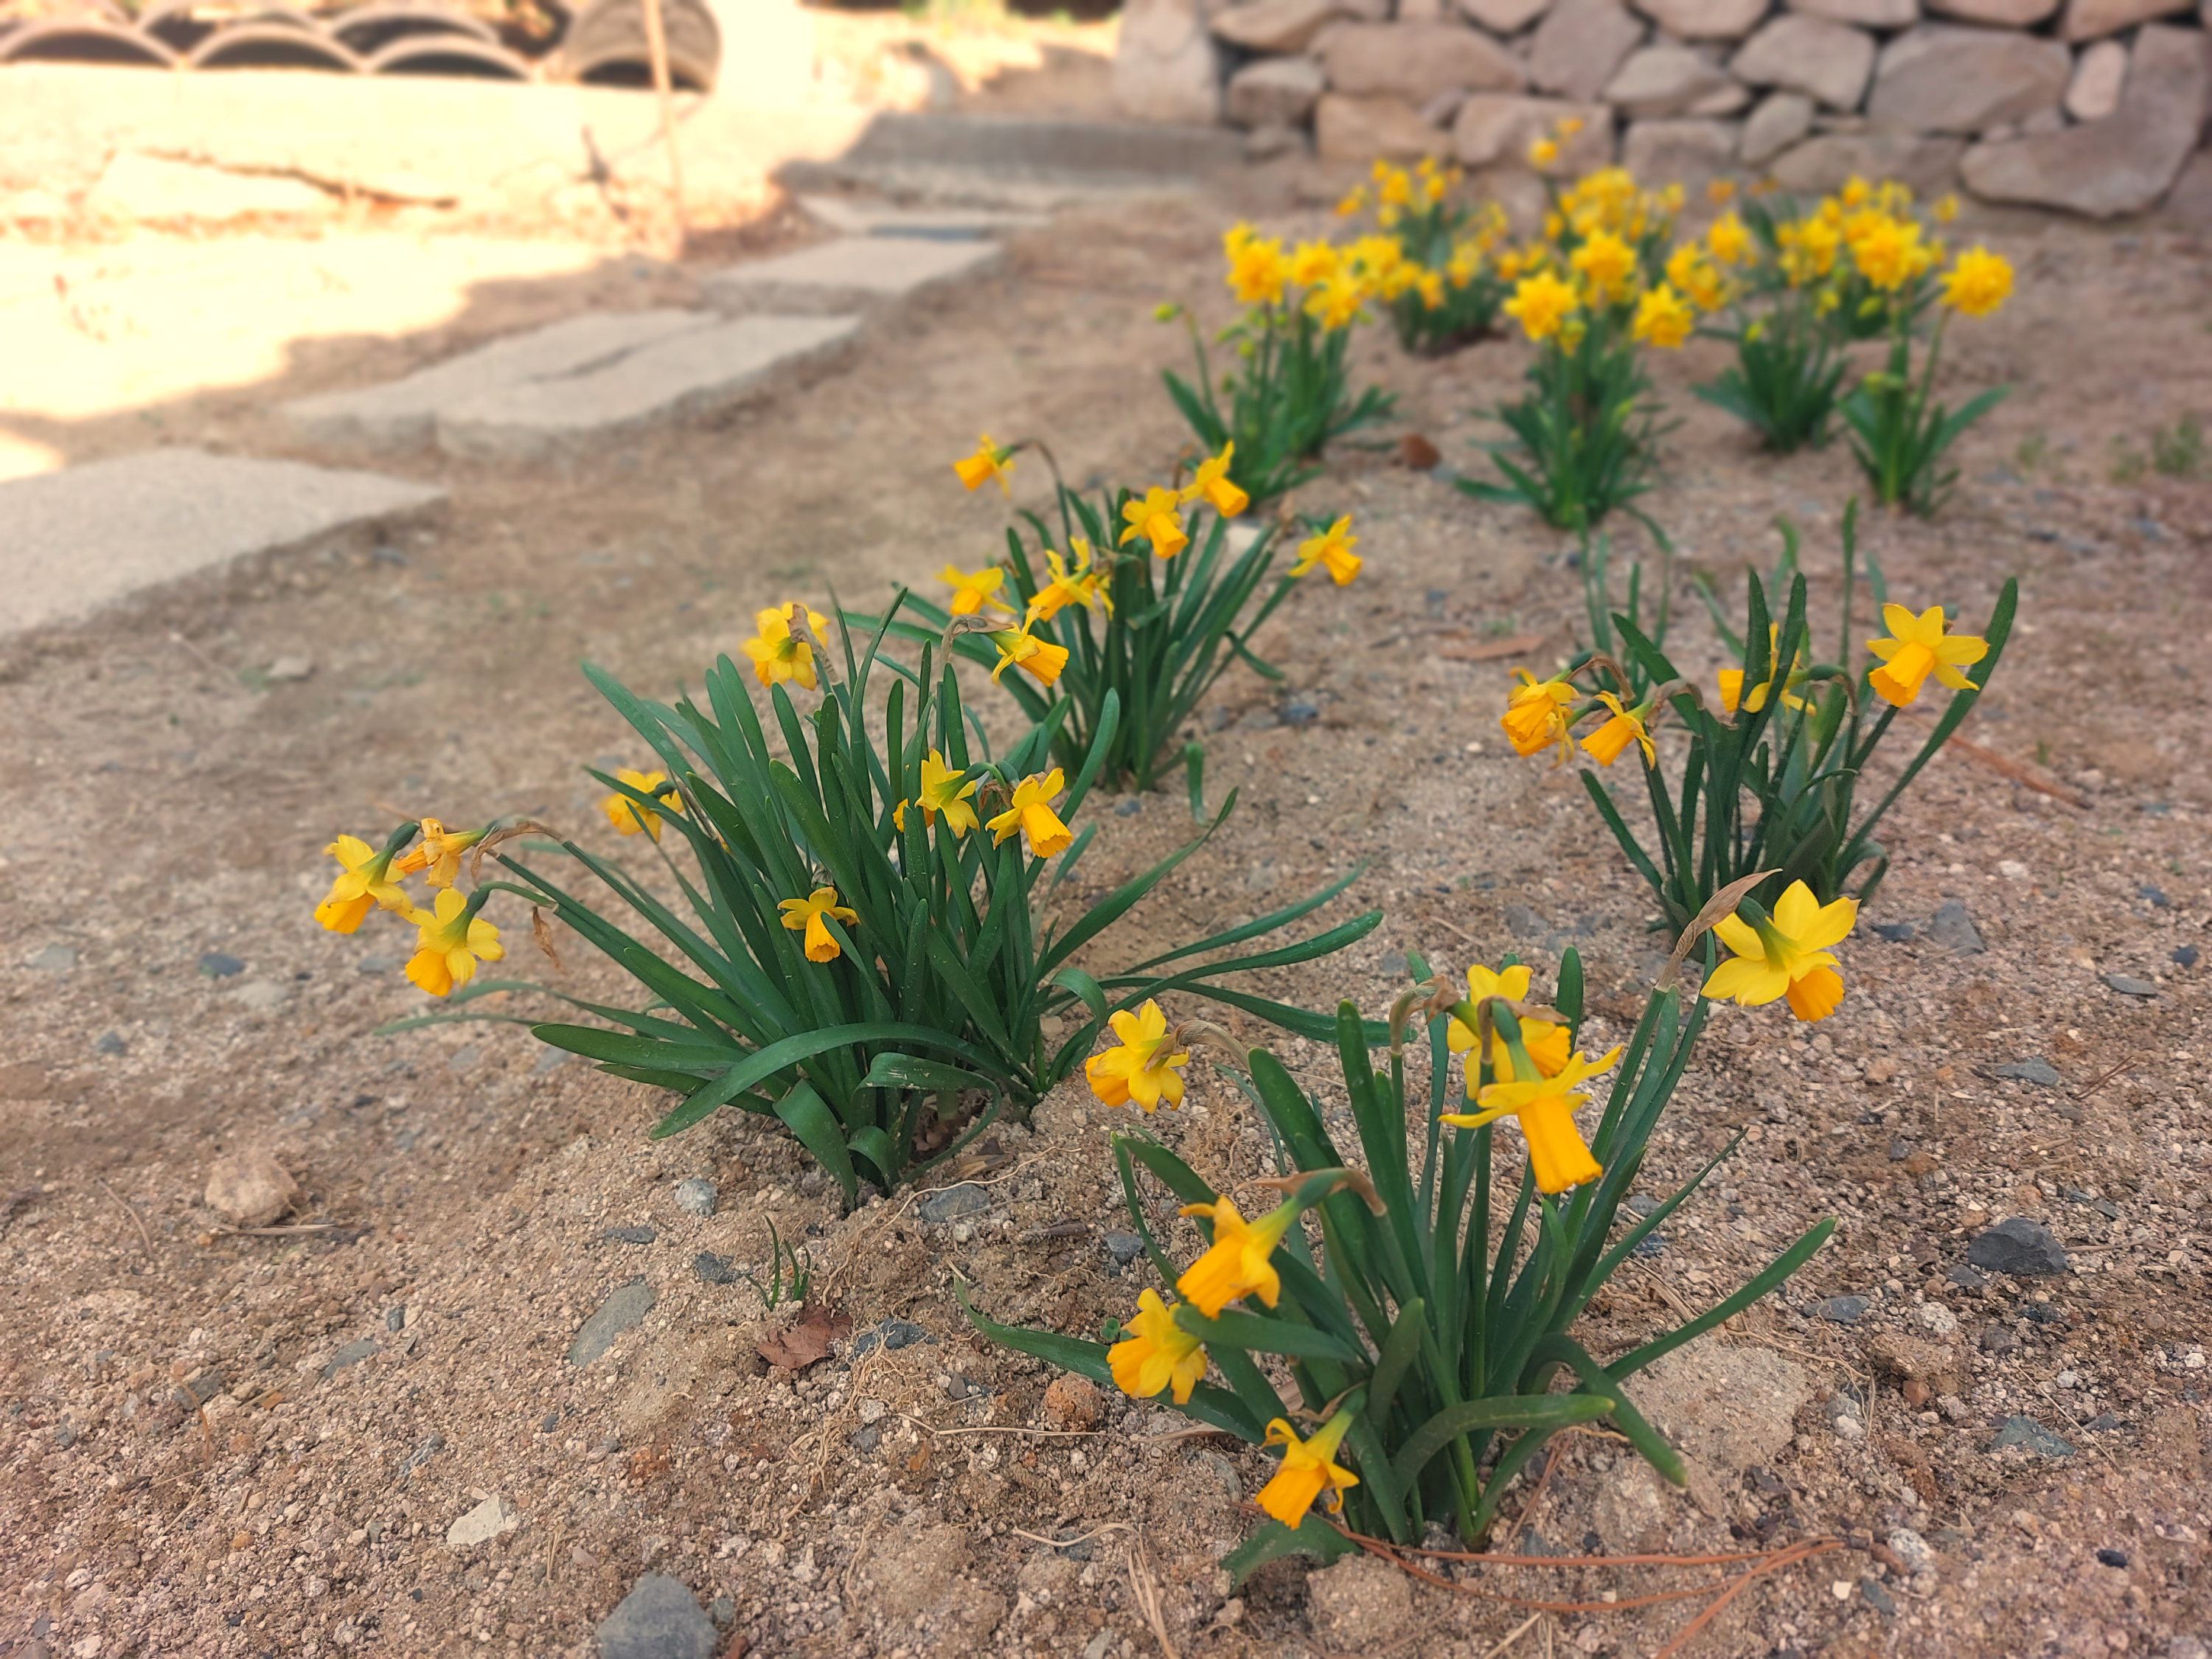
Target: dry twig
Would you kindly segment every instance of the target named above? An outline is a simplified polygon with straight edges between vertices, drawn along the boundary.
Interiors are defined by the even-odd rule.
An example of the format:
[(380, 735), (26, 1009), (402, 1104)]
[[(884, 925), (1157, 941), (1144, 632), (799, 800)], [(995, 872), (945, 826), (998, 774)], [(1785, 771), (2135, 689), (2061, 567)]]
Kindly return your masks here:
[(113, 1188), (102, 1178), (95, 1177), (98, 1184), (129, 1215), (139, 1231), (149, 1262), (154, 1259), (155, 1252), (150, 1236), (143, 1219), (133, 1207), (117, 1193)]
[(1127, 1562), (1133, 1596), (1166, 1659), (1181, 1659), (1167, 1632), (1158, 1581), (1153, 1577), (1141, 1538), (1133, 1533)]

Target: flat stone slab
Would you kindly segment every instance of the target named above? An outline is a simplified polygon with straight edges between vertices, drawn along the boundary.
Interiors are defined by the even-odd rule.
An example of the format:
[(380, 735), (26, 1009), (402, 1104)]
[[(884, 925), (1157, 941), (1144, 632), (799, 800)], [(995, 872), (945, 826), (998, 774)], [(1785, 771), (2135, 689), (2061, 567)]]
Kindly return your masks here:
[(1047, 214), (939, 205), (898, 207), (878, 201), (827, 194), (799, 194), (796, 199), (802, 210), (821, 225), (846, 236), (906, 237), (939, 240), (980, 240), (1004, 230), (1036, 228), (1050, 222)]
[(766, 259), (748, 262), (706, 276), (702, 283), (713, 301), (735, 312), (823, 314), (863, 311), (908, 300), (939, 286), (986, 274), (1004, 261), (1003, 249), (990, 241), (867, 236), (845, 237)]
[(555, 456), (589, 439), (727, 406), (765, 387), (776, 377), (832, 356), (858, 336), (860, 319), (851, 316), (749, 315), (684, 331), (569, 373), (527, 379), (486, 388), (440, 410), (436, 424), (438, 447), (455, 457), (528, 461)]
[(633, 313), (586, 313), (521, 335), (507, 337), (381, 386), (319, 395), (283, 404), (278, 411), (302, 440), (327, 447), (401, 447), (430, 443), (441, 411), (493, 387), (585, 374), (637, 349), (708, 325), (715, 319), (707, 313), (665, 309)]
[(171, 447), (0, 483), (0, 635), (85, 617), (134, 592), (223, 566), (246, 556), (281, 550), (343, 529), (425, 509), (445, 497), (436, 488), (360, 471), (328, 470), (295, 462), (220, 456)]

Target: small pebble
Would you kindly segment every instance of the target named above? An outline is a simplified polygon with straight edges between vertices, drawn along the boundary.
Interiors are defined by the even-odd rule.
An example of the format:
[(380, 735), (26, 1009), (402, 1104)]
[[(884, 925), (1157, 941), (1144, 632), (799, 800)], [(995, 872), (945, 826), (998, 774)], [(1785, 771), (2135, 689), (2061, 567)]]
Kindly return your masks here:
[(2113, 1548), (2100, 1548), (2096, 1553), (2098, 1562), (2109, 1567), (2125, 1569), (2130, 1564), (2130, 1558), (2124, 1551)]
[(95, 1054), (118, 1057), (127, 1052), (127, 1044), (115, 1030), (109, 1030), (100, 1035), (93, 1044)]
[(697, 1277), (708, 1283), (716, 1285), (729, 1285), (738, 1283), (740, 1276), (732, 1269), (731, 1257), (701, 1251), (694, 1256), (693, 1269)]
[(1103, 1238), (1104, 1247), (1115, 1263), (1122, 1266), (1128, 1265), (1143, 1254), (1142, 1240), (1136, 1235), (1125, 1232), (1108, 1232)]
[(2073, 1389), (2079, 1387), (2081, 1380), (2078, 1373), (2070, 1368), (2059, 1372), (2054, 1379), (2055, 1386), (2062, 1389)]
[(690, 1214), (702, 1217), (710, 1216), (714, 1212), (718, 1198), (717, 1189), (713, 1181), (694, 1176), (680, 1182), (675, 1191), (675, 1201), (679, 1208)]
[(406, 1310), (404, 1305), (396, 1305), (387, 1310), (385, 1319), (387, 1332), (398, 1333), (404, 1329), (406, 1322)]
[(963, 1182), (929, 1195), (916, 1206), (916, 1212), (922, 1221), (933, 1224), (951, 1222), (961, 1217), (981, 1213), (989, 1207), (989, 1196), (985, 1188), (973, 1182)]
[(603, 1241), (623, 1243), (641, 1245), (650, 1245), (657, 1241), (658, 1233), (653, 1227), (642, 1225), (635, 1225), (603, 1229), (598, 1237)]
[(1833, 1429), (1838, 1437), (1855, 1442), (1863, 1438), (1865, 1432), (1864, 1425), (1856, 1416), (1845, 1415), (1838, 1418), (1833, 1424)]
[(1860, 1589), (1862, 1598), (1869, 1605), (1886, 1614), (1894, 1616), (1897, 1607), (1891, 1596), (1875, 1579), (1869, 1577), (1861, 1581)]
[(2194, 968), (2200, 959), (2199, 949), (2192, 945), (2185, 945), (2175, 948), (2172, 954), (2172, 960), (2178, 965), (2185, 969)]
[(1875, 924), (1874, 931), (1886, 941), (1895, 943), (1911, 942), (1915, 936), (1916, 929), (1912, 923), (1907, 921), (1886, 924)]
[(1138, 815), (1142, 811), (1142, 803), (1140, 799), (1133, 797), (1118, 803), (1115, 808), (1115, 816), (1130, 817)]
[(1838, 1324), (1853, 1324), (1863, 1316), (1868, 1305), (1868, 1299), (1864, 1297), (1847, 1295), (1826, 1298), (1818, 1304), (1818, 1312), (1822, 1318)]
[(2156, 997), (2159, 988), (2154, 983), (2134, 976), (2119, 974), (2108, 974), (2102, 976), (2104, 983), (2112, 990), (2122, 994), (2141, 998)]
[(224, 952), (211, 951), (203, 955), (198, 961), (198, 970), (204, 976), (217, 979), (234, 976), (243, 972), (246, 965), (242, 960)]
[(2170, 902), (2166, 894), (2154, 884), (2145, 883), (2139, 885), (2137, 891), (2138, 896), (2159, 909), (2170, 908)]
[(2015, 1061), (2001, 1064), (1992, 1068), (1991, 1074), (1995, 1078), (2018, 1079), (2045, 1087), (2060, 1087), (2063, 1079), (2047, 1060), (2039, 1056), (2029, 1056)]

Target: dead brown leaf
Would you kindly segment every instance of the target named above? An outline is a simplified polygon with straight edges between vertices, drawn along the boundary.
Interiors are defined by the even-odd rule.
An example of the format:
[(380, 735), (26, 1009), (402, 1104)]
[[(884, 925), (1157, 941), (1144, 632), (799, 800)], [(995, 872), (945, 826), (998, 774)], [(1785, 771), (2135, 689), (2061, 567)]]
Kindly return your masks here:
[(1436, 647), (1436, 655), (1449, 660), (1468, 662), (1484, 662), (1524, 654), (1534, 650), (1543, 643), (1547, 636), (1540, 634), (1526, 634), (1497, 640), (1477, 642), (1445, 641)]
[(799, 1371), (828, 1357), (835, 1342), (851, 1333), (854, 1322), (849, 1316), (832, 1312), (824, 1306), (810, 1301), (803, 1305), (796, 1322), (787, 1328), (763, 1339), (756, 1345), (760, 1356), (771, 1365)]

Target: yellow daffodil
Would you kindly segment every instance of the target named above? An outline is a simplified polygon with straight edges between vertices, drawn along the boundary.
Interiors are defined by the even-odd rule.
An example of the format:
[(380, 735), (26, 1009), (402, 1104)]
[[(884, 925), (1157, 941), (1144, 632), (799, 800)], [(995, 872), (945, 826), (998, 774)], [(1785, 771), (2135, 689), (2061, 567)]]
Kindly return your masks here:
[(805, 624), (817, 641), (825, 635), (829, 619), (795, 602), (781, 608), (763, 610), (757, 614), (757, 636), (744, 642), (744, 650), (752, 661), (757, 681), (765, 687), (792, 679), (810, 690), (817, 687), (816, 669), (812, 647), (806, 639), (794, 633), (792, 626), (804, 612)]
[(1242, 514), (1250, 503), (1249, 495), (1227, 477), (1235, 448), (1233, 441), (1226, 444), (1221, 453), (1200, 463), (1191, 483), (1181, 493), (1180, 501), (1185, 503), (1203, 498), (1222, 518), (1233, 518)]
[(1212, 1203), (1184, 1206), (1180, 1214), (1209, 1216), (1213, 1228), (1212, 1243), (1176, 1280), (1177, 1293), (1211, 1319), (1230, 1303), (1249, 1295), (1255, 1295), (1270, 1310), (1277, 1304), (1280, 1290), (1279, 1275), (1269, 1261), (1274, 1249), (1299, 1212), (1295, 1203), (1287, 1202), (1254, 1223), (1247, 1224), (1231, 1200), (1224, 1195)]
[(1653, 704), (1650, 701), (1634, 709), (1625, 709), (1614, 694), (1600, 691), (1596, 700), (1611, 711), (1611, 717), (1580, 740), (1580, 746), (1602, 766), (1609, 767), (1632, 740), (1643, 749), (1647, 766), (1656, 766), (1656, 747), (1647, 723)]
[(481, 842), (489, 828), (450, 832), (435, 817), (425, 817), (420, 820), (422, 843), (393, 863), (392, 869), (400, 873), (426, 872), (427, 883), (434, 888), (450, 888), (457, 879), (461, 855)]
[(407, 977), (431, 996), (442, 997), (472, 978), (478, 961), (501, 961), (504, 955), (496, 927), (475, 914), (483, 895), (468, 900), (450, 886), (438, 892), (432, 910), (409, 909), (405, 919), (418, 926), (417, 947), (404, 969)]
[(1553, 130), (1557, 136), (1562, 139), (1571, 138), (1583, 130), (1584, 123), (1580, 117), (1565, 117), (1558, 122)]
[[(1770, 675), (1765, 684), (1753, 687), (1742, 705), (1750, 714), (1762, 710), (1778, 680), (1783, 679), (1784, 669), (1778, 657), (1778, 623), (1771, 623), (1769, 631)], [(1725, 712), (1735, 713), (1742, 697), (1743, 668), (1718, 670), (1717, 679), (1721, 701)], [(1795, 686), (1803, 678), (1802, 651), (1798, 652), (1789, 665), (1787, 685)], [(1784, 705), (1800, 712), (1809, 707), (1804, 699), (1784, 689)]]
[(315, 919), (328, 931), (349, 934), (356, 931), (372, 908), (381, 908), (404, 915), (413, 908), (410, 896), (389, 878), (395, 848), (380, 851), (351, 835), (341, 835), (325, 848), (325, 853), (337, 860), (342, 869), (328, 893), (314, 911)]
[(1735, 181), (1724, 179), (1715, 179), (1708, 182), (1706, 192), (1709, 201), (1717, 205), (1723, 205), (1734, 199), (1737, 192), (1737, 185)]
[[(1523, 1018), (1518, 1021), (1522, 1047), (1540, 1076), (1554, 1075), (1565, 1066), (1569, 1058), (1570, 1034), (1565, 1027), (1546, 1021)], [(1516, 1002), (1527, 1002), (1530, 994), (1530, 969), (1518, 964), (1496, 973), (1477, 963), (1468, 969), (1468, 1001), (1479, 1005), (1486, 997), (1500, 996)], [(1487, 1060), (1495, 1081), (1514, 1081), (1514, 1064), (1507, 1044), (1493, 1028)], [(1477, 1036), (1456, 1016), (1448, 1023), (1447, 1042), (1450, 1052), (1462, 1054), (1476, 1047)]]
[(1573, 1121), (1572, 1112), (1589, 1097), (1574, 1091), (1577, 1085), (1613, 1066), (1622, 1051), (1618, 1046), (1594, 1062), (1576, 1053), (1556, 1074), (1540, 1079), (1493, 1083), (1481, 1088), (1474, 1103), (1480, 1109), (1474, 1114), (1443, 1114), (1442, 1121), (1474, 1129), (1507, 1115), (1516, 1116), (1528, 1145), (1531, 1165), (1540, 1191), (1553, 1196), (1602, 1175)]
[(1310, 240), (1297, 246), (1291, 255), (1291, 278), (1298, 286), (1309, 289), (1326, 282), (1337, 272), (1340, 264), (1338, 250), (1330, 243), (1321, 240)]
[(1302, 578), (1318, 565), (1325, 565), (1336, 586), (1346, 586), (1357, 577), (1364, 561), (1351, 550), (1359, 539), (1350, 532), (1350, 514), (1339, 517), (1326, 531), (1299, 544), (1297, 560), (1287, 573), (1292, 578)]
[(857, 923), (857, 914), (853, 908), (838, 906), (836, 890), (831, 886), (817, 887), (807, 897), (781, 900), (781, 924), (787, 930), (804, 933), (804, 952), (808, 960), (819, 963), (834, 961), (842, 954), (841, 945), (823, 921), (825, 915), (849, 927)]
[(1052, 857), (1073, 844), (1072, 833), (1050, 806), (1050, 799), (1065, 787), (1063, 771), (1056, 767), (1048, 774), (1027, 776), (1017, 784), (1006, 810), (987, 822), (997, 844), (1001, 844), (1018, 832), (1025, 836), (1030, 853), (1037, 858)]
[(1355, 187), (1339, 200), (1334, 210), (1339, 217), (1351, 217), (1364, 209), (1367, 198), (1365, 187), (1362, 185)]
[(1666, 349), (1678, 349), (1690, 335), (1696, 318), (1692, 308), (1670, 284), (1663, 283), (1646, 290), (1638, 299), (1632, 325), (1632, 335), (1637, 341)]
[(1123, 546), (1140, 535), (1148, 540), (1155, 555), (1163, 559), (1172, 558), (1187, 546), (1188, 539), (1179, 512), (1184, 498), (1176, 491), (1159, 486), (1152, 486), (1142, 497), (1133, 496), (1122, 505), (1121, 512), (1126, 526), (1116, 543)]
[(1387, 206), (1402, 206), (1411, 204), (1413, 194), (1413, 182), (1405, 172), (1379, 161), (1375, 166), (1374, 177), (1378, 187), (1377, 197), (1379, 204)]
[[(963, 772), (946, 767), (939, 750), (933, 749), (922, 759), (917, 798), (925, 826), (933, 824), (940, 812), (957, 837), (979, 826), (976, 812), (968, 799), (975, 793), (980, 780), (963, 780)], [(904, 809), (907, 803), (902, 802), (894, 812), (895, 825), (902, 831), (905, 829)]]
[(1104, 586), (1104, 572), (1093, 569), (1092, 549), (1085, 538), (1079, 536), (1071, 539), (1076, 562), (1071, 568), (1056, 550), (1047, 549), (1045, 554), (1050, 577), (1030, 602), (1026, 613), (1027, 623), (1048, 620), (1070, 604), (1079, 604), (1093, 610), (1103, 605), (1110, 615), (1113, 603)]
[(1578, 300), (1575, 289), (1548, 270), (1540, 270), (1519, 281), (1512, 295), (1502, 309), (1521, 324), (1529, 341), (1540, 343), (1557, 336), (1567, 318), (1577, 308)]
[(1358, 316), (1366, 293), (1357, 274), (1342, 266), (1307, 293), (1304, 309), (1320, 322), (1324, 330), (1334, 332), (1349, 327)]
[(1000, 566), (990, 565), (971, 573), (964, 573), (949, 562), (941, 572), (939, 580), (955, 589), (947, 608), (951, 616), (975, 614), (984, 605), (1011, 612), (1014, 608), (999, 596), (1007, 574)]
[(1249, 235), (1249, 232), (1229, 253), (1230, 267), (1224, 279), (1240, 303), (1273, 305), (1279, 302), (1291, 276), (1291, 264), (1279, 240), (1263, 240)]
[(1569, 727), (1565, 711), (1576, 699), (1576, 690), (1565, 674), (1539, 682), (1524, 668), (1515, 671), (1519, 683), (1512, 689), (1501, 723), (1517, 754), (1525, 757), (1556, 743), (1563, 761), (1570, 751)]
[(1735, 955), (1713, 970), (1705, 981), (1702, 995), (1755, 1007), (1786, 997), (1794, 1015), (1801, 1021), (1814, 1022), (1831, 1014), (1841, 1001), (1844, 984), (1828, 948), (1847, 938), (1855, 922), (1856, 901), (1844, 896), (1821, 907), (1804, 881), (1796, 881), (1784, 892), (1769, 917), (1752, 906), (1749, 921), (1740, 913), (1717, 922), (1713, 932)]
[(1000, 659), (990, 675), (995, 684), (1009, 667), (1018, 666), (1047, 686), (1056, 683), (1071, 654), (1066, 648), (1034, 636), (1026, 620), (1022, 629), (995, 630), (986, 635), (1000, 652)]
[(1274, 1418), (1267, 1427), (1265, 1444), (1283, 1446), (1285, 1455), (1276, 1473), (1255, 1496), (1258, 1504), (1270, 1516), (1287, 1528), (1297, 1528), (1317, 1497), (1332, 1513), (1341, 1508), (1341, 1491), (1358, 1484), (1358, 1476), (1333, 1462), (1338, 1447), (1354, 1421), (1351, 1413), (1340, 1411), (1309, 1439), (1301, 1442), (1286, 1419)]
[[(657, 842), (659, 837), (659, 815), (651, 809), (642, 808), (621, 793), (611, 793), (602, 799), (601, 807), (615, 830), (624, 837), (643, 831)], [(642, 794), (666, 799), (665, 811), (672, 812), (680, 810), (680, 802), (672, 789), (664, 789), (667, 775), (657, 769), (648, 773), (618, 768), (614, 775), (619, 781)]]
[(1010, 476), (1013, 448), (996, 444), (988, 434), (982, 434), (975, 454), (952, 463), (953, 469), (966, 489), (971, 492), (986, 482), (995, 478), (1004, 495), (1010, 496)]
[(1173, 1045), (1173, 1036), (1156, 1001), (1147, 1000), (1136, 1014), (1119, 1010), (1109, 1016), (1109, 1025), (1120, 1042), (1119, 1046), (1091, 1057), (1085, 1062), (1085, 1075), (1097, 1098), (1109, 1107), (1124, 1105), (1133, 1099), (1148, 1115), (1164, 1100), (1171, 1108), (1180, 1105), (1185, 1085), (1176, 1069), (1188, 1062), (1188, 1052), (1164, 1053)]
[(1595, 299), (1602, 305), (1627, 298), (1636, 271), (1636, 256), (1626, 242), (1609, 232), (1600, 231), (1588, 237), (1570, 257), (1570, 267), (1589, 284)]
[(2010, 294), (2013, 279), (2012, 269), (2005, 259), (1978, 246), (1959, 254), (1951, 270), (1943, 276), (1945, 305), (1966, 315), (1976, 318), (1984, 317), (1997, 309)]
[(1737, 215), (1731, 211), (1715, 222), (1706, 234), (1705, 245), (1714, 260), (1724, 265), (1734, 266), (1749, 263), (1754, 253), (1753, 239)]
[(1109, 1349), (1109, 1364), (1115, 1385), (1132, 1398), (1151, 1399), (1171, 1386), (1176, 1404), (1187, 1404), (1208, 1364), (1201, 1340), (1176, 1325), (1170, 1310), (1155, 1291), (1147, 1288), (1139, 1292), (1138, 1313), (1123, 1327), (1127, 1334)]
[(1558, 161), (1561, 149), (1556, 139), (1546, 136), (1532, 142), (1528, 151), (1528, 158), (1531, 166), (1540, 169), (1550, 167)]
[(1966, 690), (1972, 683), (1960, 669), (1980, 660), (1988, 650), (1986, 641), (1979, 636), (1948, 635), (1942, 606), (1931, 606), (1916, 617), (1904, 605), (1892, 603), (1883, 606), (1883, 619), (1891, 636), (1867, 641), (1868, 649), (1884, 664), (1869, 675), (1873, 690), (1899, 708), (1914, 702), (1923, 682), (1932, 673), (1939, 684), (1953, 690)]
[(1938, 222), (1947, 224), (1952, 222), (1956, 217), (1959, 209), (1959, 201), (1955, 194), (1948, 194), (1931, 204), (1930, 213)]
[(1895, 291), (1923, 269), (1919, 224), (1876, 212), (1858, 216), (1847, 237), (1854, 264), (1870, 286), (1887, 293)]

